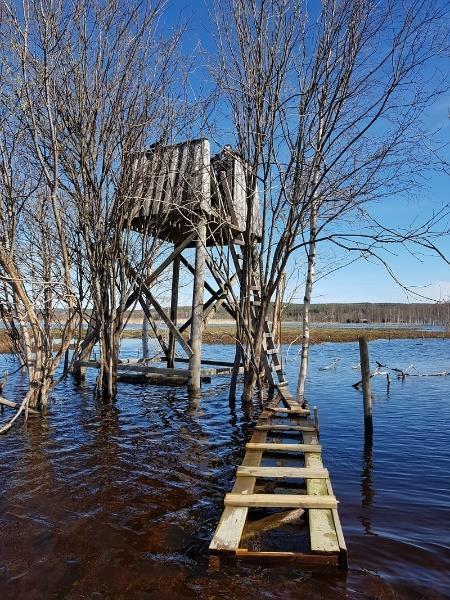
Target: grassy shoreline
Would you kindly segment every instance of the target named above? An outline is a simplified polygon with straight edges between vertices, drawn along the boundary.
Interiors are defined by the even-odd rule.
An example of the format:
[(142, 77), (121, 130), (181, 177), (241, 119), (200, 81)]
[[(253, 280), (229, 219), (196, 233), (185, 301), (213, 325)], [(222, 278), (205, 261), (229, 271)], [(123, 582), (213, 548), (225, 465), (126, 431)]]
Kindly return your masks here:
[[(413, 339), (450, 338), (450, 331), (443, 332), (421, 331), (418, 329), (368, 329), (362, 328), (348, 329), (336, 327), (330, 328), (311, 328), (310, 333), (310, 344), (318, 344), (327, 342), (334, 343), (356, 342), (361, 335), (365, 335), (368, 340), (383, 339)], [(205, 330), (203, 336), (204, 343), (231, 344), (235, 344), (234, 332), (230, 328), (210, 327)], [(301, 343), (300, 325), (298, 329), (290, 327), (282, 329), (281, 336), (282, 344)]]
[[(406, 329), (384, 328), (370, 329), (361, 327), (352, 329), (335, 327), (325, 328), (317, 328), (311, 327), (310, 344), (356, 342), (361, 335), (365, 335), (368, 340), (383, 339), (421, 339), (450, 338), (450, 331), (441, 332), (429, 331), (422, 331), (418, 329)], [(234, 328), (227, 326), (211, 324), (203, 332), (203, 342), (210, 344), (235, 344)], [(290, 327), (282, 329), (282, 344), (301, 343), (300, 324), (298, 328)], [(0, 331), (0, 354), (11, 353), (11, 345), (7, 331)], [(125, 329), (123, 338), (141, 339), (141, 331), (137, 329)]]

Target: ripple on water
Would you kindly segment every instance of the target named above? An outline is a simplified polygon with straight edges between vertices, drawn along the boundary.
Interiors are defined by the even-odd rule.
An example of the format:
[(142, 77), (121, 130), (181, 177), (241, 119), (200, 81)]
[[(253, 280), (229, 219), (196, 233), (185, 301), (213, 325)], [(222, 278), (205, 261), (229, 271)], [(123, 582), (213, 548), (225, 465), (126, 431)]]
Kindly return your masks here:
[[(357, 344), (326, 344), (312, 347), (308, 391), (310, 403), (318, 405), (324, 459), (330, 471), (349, 550), (351, 568), (347, 576), (304, 573), (287, 565), (273, 569), (258, 565), (224, 565), (219, 572), (209, 570), (205, 551), (221, 512), (224, 495), (230, 488), (257, 410), (245, 415), (239, 402), (229, 406), (227, 378), (222, 377), (205, 387), (201, 402), (190, 401), (185, 389), (120, 384), (116, 404), (107, 406), (92, 400), (92, 375), (81, 387), (68, 380), (56, 391), (53, 405), (45, 421), (32, 420), (0, 439), (0, 525), (3, 533), (0, 548), (0, 586), (2, 598), (82, 597), (119, 598), (312, 598), (441, 598), (448, 597), (450, 564), (450, 483), (449, 423), (450, 413), (450, 377), (412, 377), (402, 381), (393, 380), (388, 393), (384, 377), (373, 378), (374, 444), (364, 444), (361, 394), (351, 387), (359, 373), (351, 367), (359, 361)], [(371, 359), (396, 367), (407, 367), (412, 362), (421, 373), (450, 369), (450, 341), (428, 340), (418, 346), (414, 340), (384, 341), (370, 342)], [(212, 357), (231, 358), (232, 347), (211, 346), (204, 349)], [(298, 362), (292, 346), (287, 361), (288, 379), (295, 381)], [(341, 359), (335, 371), (319, 371), (319, 367), (330, 364), (338, 355)], [(19, 374), (10, 377), (8, 395), (20, 386)], [(137, 347), (135, 339), (125, 341), (125, 350), (132, 355)]]

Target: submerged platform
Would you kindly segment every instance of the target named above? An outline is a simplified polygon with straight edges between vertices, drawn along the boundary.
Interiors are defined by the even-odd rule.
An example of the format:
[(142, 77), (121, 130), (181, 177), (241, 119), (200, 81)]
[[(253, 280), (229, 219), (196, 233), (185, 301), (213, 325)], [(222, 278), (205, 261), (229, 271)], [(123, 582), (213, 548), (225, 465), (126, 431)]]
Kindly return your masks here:
[[(168, 368), (161, 365), (165, 362), (157, 362), (134, 359), (120, 359), (118, 367), (118, 380), (131, 383), (146, 383), (158, 385), (164, 384), (175, 385), (187, 385), (191, 372), (188, 368)], [(232, 364), (222, 361), (206, 360), (202, 360), (202, 365), (206, 367), (201, 369), (201, 380), (205, 383), (211, 382), (211, 377), (232, 373)], [(101, 364), (95, 360), (87, 361), (75, 361), (74, 366), (77, 367), (99, 369)], [(175, 362), (187, 363), (188, 359), (176, 358)]]
[[(338, 502), (333, 493), (328, 471), (323, 466), (316, 422), (312, 419), (308, 405), (302, 406), (280, 388), (275, 400), (265, 407), (261, 414), (249, 443), (242, 463), (237, 469), (235, 482), (231, 492), (225, 496), (223, 513), (209, 548), (213, 562), (224, 558), (293, 561), (309, 569), (347, 569), (347, 551), (337, 509)], [(270, 547), (270, 536), (267, 532), (288, 527), (291, 534), (291, 541), (285, 545), (290, 549), (283, 550), (283, 536), (277, 538), (276, 550)]]

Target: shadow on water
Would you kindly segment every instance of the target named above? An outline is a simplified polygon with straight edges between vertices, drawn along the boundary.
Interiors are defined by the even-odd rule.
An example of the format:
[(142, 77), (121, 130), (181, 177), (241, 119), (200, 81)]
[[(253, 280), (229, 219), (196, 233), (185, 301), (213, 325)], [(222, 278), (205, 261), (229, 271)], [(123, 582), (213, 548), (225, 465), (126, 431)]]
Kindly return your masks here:
[[(393, 379), (387, 393), (385, 380), (374, 380), (374, 432), (372, 440), (364, 439), (362, 398), (353, 388), (358, 351), (357, 344), (326, 344), (312, 348), (308, 396), (312, 404), (318, 404), (325, 464), (330, 471), (349, 552), (350, 568), (348, 575), (308, 573), (289, 565), (272, 567), (255, 564), (223, 564), (219, 571), (208, 567), (207, 548), (223, 507), (223, 497), (231, 488), (248, 439), (260, 409), (259, 402), (243, 406), (238, 392), (235, 402), (229, 402), (229, 379), (220, 377), (204, 388), (200, 399), (189, 396), (184, 388), (120, 384), (116, 403), (108, 405), (93, 400), (93, 373), (79, 386), (69, 379), (58, 388), (46, 419), (34, 419), (0, 439), (0, 526), (3, 534), (0, 549), (0, 599), (83, 598), (228, 598), (251, 599), (444, 598), (448, 596), (449, 549), (446, 525), (450, 520), (448, 430), (450, 415), (450, 378)], [(371, 356), (393, 366), (406, 366), (413, 362), (424, 372), (446, 368), (450, 353), (450, 342), (428, 341), (420, 347), (405, 340), (393, 343), (371, 343)], [(230, 359), (231, 347), (210, 346), (210, 355)], [(7, 395), (19, 394), (20, 374), (15, 374), (8, 383)], [(335, 372), (318, 371), (321, 366), (328, 364), (338, 355), (342, 358)], [(433, 441), (433, 457), (419, 450), (418, 441)], [(288, 360), (288, 380), (296, 381), (297, 360)], [(136, 353), (132, 339), (124, 349)]]

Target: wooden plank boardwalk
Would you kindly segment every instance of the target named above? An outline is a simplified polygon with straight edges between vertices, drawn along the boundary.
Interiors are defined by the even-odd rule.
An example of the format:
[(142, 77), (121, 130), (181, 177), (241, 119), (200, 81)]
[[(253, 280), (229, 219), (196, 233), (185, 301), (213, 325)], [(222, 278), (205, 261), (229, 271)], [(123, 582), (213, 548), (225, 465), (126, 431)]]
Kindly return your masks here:
[[(153, 383), (158, 384), (171, 383), (175, 385), (185, 385), (188, 381), (191, 374), (190, 370), (186, 368), (169, 368), (161, 366), (151, 361), (144, 361), (140, 362), (135, 359), (121, 359), (118, 365), (118, 378), (120, 381)], [(200, 369), (200, 377), (203, 382), (208, 382), (212, 376), (231, 374), (232, 370), (232, 363), (226, 363), (222, 361), (204, 360), (201, 364), (212, 365)], [(74, 366), (79, 367), (96, 369), (100, 369), (100, 364), (97, 360), (74, 361)], [(176, 359), (176, 362), (186, 362), (181, 359)], [(242, 367), (239, 372), (243, 372)]]
[[(244, 458), (236, 473), (236, 479), (231, 492), (225, 496), (223, 513), (209, 548), (214, 561), (223, 557), (232, 557), (239, 559), (294, 561), (303, 567), (317, 569), (347, 569), (347, 552), (337, 510), (338, 503), (333, 493), (328, 471), (323, 466), (317, 430), (307, 405), (302, 406), (292, 397), (286, 384), (281, 384), (274, 400), (262, 411), (246, 450)], [(297, 551), (279, 549), (280, 541), (275, 551), (269, 548), (252, 550), (246, 547), (247, 531), (255, 530), (264, 532), (265, 522), (269, 522), (272, 530), (274, 521), (278, 519), (281, 526), (304, 511), (298, 509), (305, 509), (304, 525), (298, 524), (298, 538), (301, 529), (308, 532), (308, 547), (305, 551), (305, 544)], [(283, 484), (285, 493), (260, 493), (260, 488), (272, 481)], [(267, 509), (271, 516), (257, 520), (247, 519), (252, 509)], [(264, 462), (275, 455), (276, 466), (263, 466)], [(291, 512), (283, 512), (275, 517), (273, 509), (291, 509)], [(299, 489), (300, 482), (304, 482), (304, 487)], [(280, 435), (284, 442), (278, 444)], [(282, 465), (287, 459), (289, 466)]]

